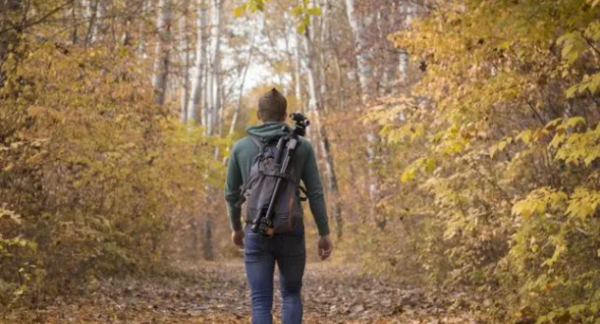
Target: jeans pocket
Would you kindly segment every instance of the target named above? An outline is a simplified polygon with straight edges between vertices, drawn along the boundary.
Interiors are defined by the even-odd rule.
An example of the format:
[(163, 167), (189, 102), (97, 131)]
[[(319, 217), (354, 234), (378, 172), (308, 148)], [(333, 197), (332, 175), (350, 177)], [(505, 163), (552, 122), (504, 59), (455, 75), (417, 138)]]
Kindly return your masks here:
[(264, 255), (268, 253), (268, 245), (267, 247), (268, 242), (266, 238), (249, 230), (250, 231), (246, 231), (245, 249), (245, 253), (246, 261), (252, 262), (260, 260), (260, 256)]

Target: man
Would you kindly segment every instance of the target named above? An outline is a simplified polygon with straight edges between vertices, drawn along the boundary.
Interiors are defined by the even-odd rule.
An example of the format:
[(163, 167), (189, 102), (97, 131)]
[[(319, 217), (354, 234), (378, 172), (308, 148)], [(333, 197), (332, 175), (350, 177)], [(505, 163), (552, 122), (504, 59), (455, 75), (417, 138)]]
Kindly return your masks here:
[[(248, 180), (254, 159), (259, 153), (259, 147), (247, 136), (234, 145), (229, 162), (225, 190), (233, 243), (243, 249), (245, 236), (245, 266), (252, 297), (252, 324), (272, 324), (273, 278), (276, 263), (280, 273), (280, 285), (282, 296), (282, 324), (302, 324), (302, 310), (301, 289), (306, 259), (305, 246), (304, 225), (300, 224), (293, 232), (276, 234), (271, 238), (267, 238), (253, 232), (248, 223), (243, 230), (239, 202), (241, 198), (241, 188)], [(321, 260), (327, 259), (331, 254), (333, 247), (329, 234), (328, 220), (320, 175), (312, 146), (306, 139), (302, 139), (292, 158), (297, 178), (304, 183), (311, 210), (319, 232), (318, 252)], [(260, 97), (258, 108), (258, 117), (262, 124), (248, 129), (248, 135), (261, 138), (265, 142), (276, 140), (285, 134), (283, 127), (290, 127), (284, 122), (287, 115), (287, 100), (275, 88)]]

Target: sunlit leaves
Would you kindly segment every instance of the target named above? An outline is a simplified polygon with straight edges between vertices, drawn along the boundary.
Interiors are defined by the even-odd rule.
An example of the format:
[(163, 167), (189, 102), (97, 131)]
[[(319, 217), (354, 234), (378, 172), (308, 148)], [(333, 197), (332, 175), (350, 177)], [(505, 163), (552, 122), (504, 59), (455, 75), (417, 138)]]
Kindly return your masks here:
[[(310, 25), (310, 20), (311, 16), (320, 16), (322, 12), (321, 8), (315, 7), (310, 0), (301, 0), (298, 5), (297, 5), (290, 10), (291, 15), (297, 19), (297, 28), (299, 33), (304, 34), (306, 30)], [(235, 8), (234, 13), (236, 17), (241, 17), (248, 11), (252, 12), (263, 11), (265, 10), (265, 6), (270, 0), (248, 0), (241, 5)]]
[(557, 45), (562, 46), (562, 50), (561, 54), (567, 65), (571, 65), (586, 51), (588, 47), (586, 41), (581, 32), (576, 31), (566, 34), (557, 39)]
[(433, 171), (435, 167), (435, 161), (430, 158), (420, 158), (414, 162), (403, 171), (400, 181), (406, 182), (414, 179), (416, 175), (420, 172), (429, 173)]
[(582, 81), (579, 83), (570, 87), (570, 88), (566, 90), (566, 97), (571, 98), (578, 94), (583, 94), (589, 91), (591, 94), (595, 94), (600, 86), (600, 72), (592, 75), (585, 75)]
[(489, 151), (490, 158), (492, 158), (493, 159), (497, 152), (502, 152), (505, 150), (507, 146), (513, 142), (513, 138), (512, 137), (508, 137), (503, 139), (499, 142), (491, 147)]
[(310, 16), (318, 16), (322, 14), (321, 8), (313, 6), (311, 0), (301, 0), (298, 5), (291, 10), (292, 15), (297, 18), (298, 24), (297, 22), (298, 33), (305, 34), (306, 30), (310, 25)]
[[(471, 276), (478, 261), (484, 259), (494, 266), (488, 278), (514, 278), (516, 293), (505, 296), (523, 301), (531, 315), (546, 314), (540, 321), (565, 322), (568, 307), (553, 312), (546, 305), (566, 305), (592, 298), (588, 293), (577, 295), (584, 285), (598, 289), (600, 280), (574, 279), (573, 274), (592, 277), (599, 262), (588, 257), (597, 253), (598, 221), (597, 217), (598, 197), (597, 177), (592, 177), (600, 156), (597, 104), (600, 76), (597, 71), (600, 54), (600, 24), (597, 19), (599, 0), (549, 1), (519, 1), (483, 1), (447, 2), (428, 14), (426, 19), (413, 21), (410, 30), (399, 32), (391, 37), (397, 46), (408, 49), (415, 61), (427, 61), (427, 72), (413, 91), (414, 96), (425, 96), (432, 101), (432, 106), (386, 130), (403, 157), (413, 162), (401, 168), (400, 179), (404, 186), (418, 185), (418, 189), (433, 196), (428, 202), (434, 206), (435, 216), (428, 219), (427, 225), (440, 231), (425, 238), (428, 245), (422, 252), (431, 268), (441, 272), (448, 266), (456, 277), (466, 281), (481, 277)], [(436, 169), (427, 174), (419, 167), (424, 159), (434, 159)], [(411, 130), (416, 130), (416, 125), (424, 125), (423, 136), (411, 141)], [(494, 248), (503, 249), (500, 241), (509, 245), (498, 261)], [(491, 223), (511, 234), (502, 235), (486, 226)], [(474, 256), (486, 247), (492, 249), (480, 259)], [(573, 310), (581, 315), (591, 304)], [(498, 241), (485, 241), (497, 234)]]
[(249, 11), (253, 13), (260, 11), (262, 11), (261, 12), (265, 10), (265, 4), (270, 1), (268, 0), (248, 0), (241, 5), (235, 8), (234, 10), (234, 14), (236, 17), (240, 17), (244, 15), (247, 11)]
[(600, 191), (592, 190), (585, 188), (580, 187), (571, 195), (568, 207), (566, 212), (569, 216), (576, 217), (584, 221), (589, 217), (591, 217), (596, 211), (600, 205)]
[(535, 214), (543, 214), (547, 212), (550, 207), (555, 208), (565, 204), (568, 198), (567, 194), (548, 187), (543, 187), (532, 192), (524, 199), (519, 201), (514, 205), (512, 210), (513, 214), (519, 215), (525, 217), (529, 217)]

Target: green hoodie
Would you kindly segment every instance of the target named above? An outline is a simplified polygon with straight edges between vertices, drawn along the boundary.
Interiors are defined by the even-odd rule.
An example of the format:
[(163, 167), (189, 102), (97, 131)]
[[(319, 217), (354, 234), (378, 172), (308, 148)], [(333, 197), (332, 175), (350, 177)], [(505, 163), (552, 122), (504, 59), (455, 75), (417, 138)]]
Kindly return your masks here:
[[(241, 187), (249, 178), (252, 164), (260, 149), (247, 136), (239, 141), (233, 146), (229, 162), (225, 187), (225, 196), (227, 203), (228, 215), (231, 228), (236, 231), (242, 230), (241, 207), (236, 206), (241, 198)], [(318, 228), (319, 236), (329, 235), (329, 228), (325, 202), (321, 180), (314, 152), (310, 143), (302, 138), (301, 143), (294, 154), (293, 161), (297, 177), (302, 180), (306, 189), (311, 211)], [(265, 140), (277, 139), (285, 134), (282, 128), (290, 126), (281, 122), (271, 122), (249, 128), (246, 133), (253, 136), (257, 136)]]

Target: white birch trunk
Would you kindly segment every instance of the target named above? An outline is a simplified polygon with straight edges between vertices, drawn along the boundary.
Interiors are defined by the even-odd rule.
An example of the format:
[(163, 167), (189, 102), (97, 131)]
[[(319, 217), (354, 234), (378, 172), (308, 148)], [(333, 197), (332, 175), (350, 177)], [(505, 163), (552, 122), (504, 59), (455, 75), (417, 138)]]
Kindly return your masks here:
[[(368, 104), (374, 92), (373, 72), (366, 44), (366, 29), (362, 22), (357, 15), (355, 9), (355, 0), (345, 0), (348, 19), (351, 27), (355, 45), (355, 51), (357, 67), (357, 72), (361, 90), (361, 97), (364, 107)], [(380, 221), (378, 217), (376, 207), (379, 193), (378, 182), (374, 167), (375, 157), (375, 148), (379, 140), (376, 129), (372, 127), (368, 127), (365, 134), (368, 145), (367, 148), (369, 188), (368, 188), (371, 201), (371, 218), (381, 227), (385, 226), (385, 221)]]
[(302, 67), (301, 60), (301, 35), (296, 32), (293, 33), (296, 35), (295, 42), (296, 40), (295, 49), (295, 62), (294, 69), (295, 89), (295, 93), (296, 99), (299, 104), (299, 108), (302, 110), (307, 110), (303, 108), (304, 101), (302, 96), (301, 77), (302, 73), (301, 71)]
[[(399, 81), (402, 87), (408, 85), (409, 77), (408, 73), (409, 65), (409, 61), (410, 57), (408, 51), (401, 47), (399, 57), (399, 68), (398, 66), (399, 74)], [(414, 7), (409, 3), (400, 6), (399, 10), (404, 19), (403, 25), (404, 29), (409, 27), (413, 18), (414, 11)]]
[[(220, 69), (221, 15), (222, 4), (220, 0), (213, 0), (212, 4), (212, 19), (210, 33), (211, 46), (210, 55), (211, 63), (209, 67), (209, 72), (207, 83), (207, 90), (208, 104), (206, 117), (207, 121), (206, 134), (209, 136), (215, 135), (218, 121), (217, 119), (220, 113), (220, 90), (221, 82), (219, 77)], [(210, 212), (207, 215), (204, 230), (204, 252), (205, 258), (209, 260), (213, 258), (212, 225), (212, 216)], [(212, 197), (214, 190), (207, 188), (208, 197)], [(217, 148), (214, 153), (216, 159), (219, 153)]]
[(161, 105), (165, 102), (170, 62), (171, 31), (172, 17), (172, 5), (171, 0), (160, 0), (158, 9), (157, 26), (159, 37), (156, 47), (156, 54), (154, 68), (153, 85), (157, 104)]
[(363, 104), (366, 104), (372, 97), (374, 88), (373, 75), (373, 69), (371, 65), (370, 58), (366, 44), (366, 29), (365, 27), (357, 15), (355, 9), (355, 0), (345, 0), (348, 19), (350, 24), (353, 35), (357, 67), (357, 72), (361, 89), (361, 93)]
[[(328, 137), (325, 126), (322, 124), (321, 117), (322, 103), (318, 96), (315, 66), (315, 58), (310, 30), (306, 30), (304, 41), (306, 53), (307, 71), (309, 87), (309, 109), (312, 114), (316, 130), (319, 135), (320, 140), (319, 145), (322, 153), (325, 160), (327, 176), (328, 190), (333, 199), (331, 201), (332, 203), (333, 217), (336, 223), (336, 235), (341, 239), (343, 232), (343, 222), (339, 200), (339, 194), (333, 159), (330, 148)], [(320, 81), (325, 82), (325, 80)]]
[(218, 114), (220, 107), (220, 101), (219, 88), (220, 84), (219, 75), (220, 60), (221, 24), (221, 0), (213, 0), (212, 17), (211, 31), (210, 34), (211, 46), (210, 55), (211, 63), (209, 67), (210, 74), (209, 75), (207, 96), (208, 94), (208, 106), (207, 117), (208, 121), (207, 130), (207, 135), (214, 135), (216, 130)]
[(327, 114), (328, 112), (328, 107), (326, 98), (327, 90), (326, 65), (327, 67), (326, 59), (327, 53), (326, 44), (329, 44), (328, 39), (329, 28), (328, 13), (328, 0), (323, 0), (321, 6), (322, 10), (321, 19), (321, 25), (320, 42), (321, 48), (319, 52), (320, 68), (319, 70), (320, 74), (320, 96), (322, 103), (322, 107)]
[[(143, 24), (142, 24), (139, 31), (140, 36), (139, 37), (139, 43), (137, 51), (139, 56), (143, 59), (147, 59), (148, 57), (146, 33), (146, 31)], [(142, 7), (142, 15), (146, 15), (151, 9), (151, 1), (149, 0), (142, 0), (144, 1)]]
[(336, 76), (338, 80), (338, 103), (340, 111), (343, 111), (345, 108), (345, 90), (344, 79), (338, 53), (337, 51), (338, 50), (334, 51), (335, 56), (334, 58), (336, 69)]
[(81, 2), (84, 12), (84, 16), (87, 23), (87, 29), (85, 37), (84, 42), (86, 46), (93, 44), (96, 40), (98, 29), (98, 19), (100, 7), (100, 0), (82, 0)]
[(199, 107), (203, 93), (204, 85), (203, 79), (205, 67), (206, 55), (205, 33), (207, 16), (206, 13), (206, 7), (205, 0), (197, 0), (197, 7), (198, 14), (197, 23), (197, 41), (195, 53), (195, 61), (192, 74), (191, 91), (187, 113), (187, 121), (197, 121), (200, 119), (203, 125), (204, 120), (198, 112)]
[(238, 121), (239, 115), (241, 108), (244, 91), (245, 84), (247, 76), (248, 71), (251, 64), (254, 52), (255, 46), (254, 47), (256, 37), (254, 32), (251, 37), (252, 38), (247, 60), (244, 68), (240, 85), (237, 103), (236, 107), (234, 111), (229, 131), (229, 135), (233, 134)]
[(188, 20), (189, 0), (183, 0), (183, 11), (181, 15), (179, 23), (180, 33), (180, 42), (179, 47), (183, 71), (182, 76), (181, 110), (181, 121), (185, 123), (188, 121), (188, 109), (190, 93), (190, 79), (189, 75), (190, 65), (190, 53), (189, 49), (188, 26)]

